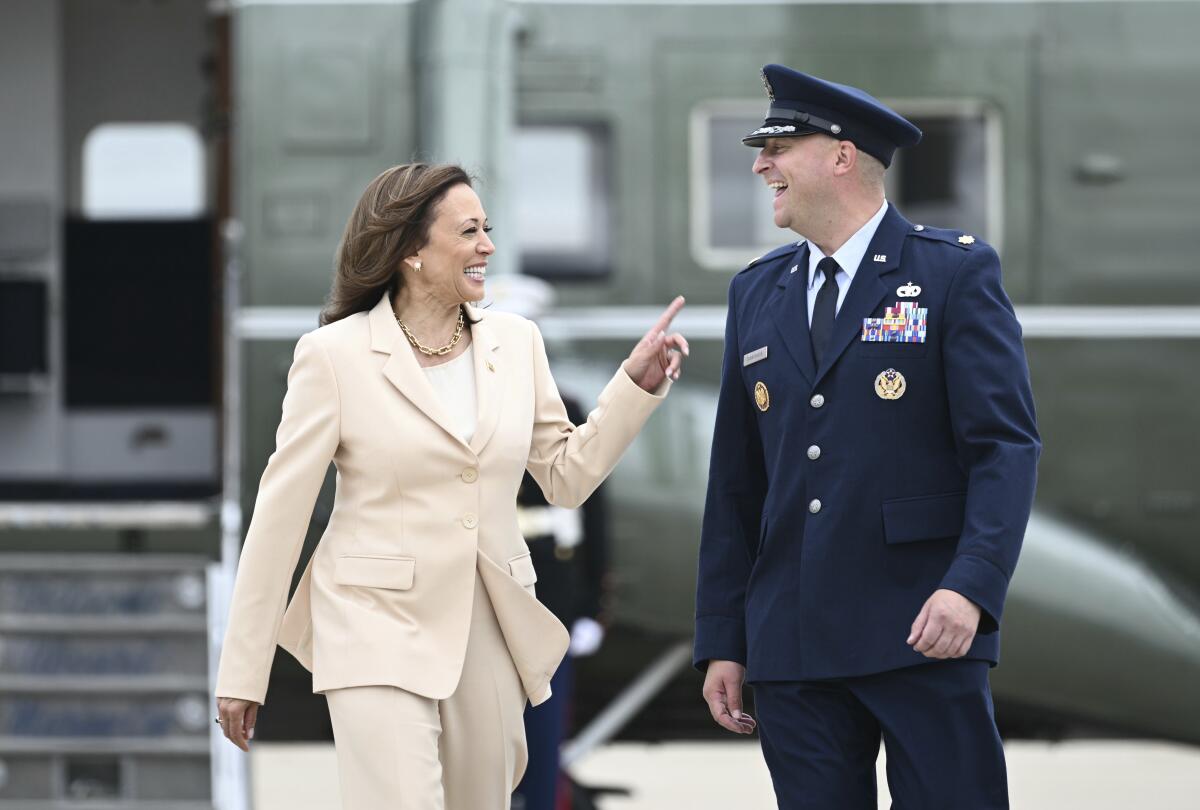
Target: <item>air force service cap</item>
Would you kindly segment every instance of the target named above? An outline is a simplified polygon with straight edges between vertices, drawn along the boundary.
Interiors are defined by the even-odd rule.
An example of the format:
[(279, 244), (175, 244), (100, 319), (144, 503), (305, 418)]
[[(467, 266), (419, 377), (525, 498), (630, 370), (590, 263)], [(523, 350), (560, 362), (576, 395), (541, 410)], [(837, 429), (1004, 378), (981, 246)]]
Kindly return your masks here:
[(895, 148), (917, 145), (923, 134), (917, 127), (873, 97), (858, 88), (826, 81), (776, 64), (767, 64), (762, 71), (762, 78), (771, 104), (762, 126), (743, 137), (743, 144), (757, 148), (763, 146), (768, 138), (801, 136), (816, 132), (851, 142), (889, 167)]

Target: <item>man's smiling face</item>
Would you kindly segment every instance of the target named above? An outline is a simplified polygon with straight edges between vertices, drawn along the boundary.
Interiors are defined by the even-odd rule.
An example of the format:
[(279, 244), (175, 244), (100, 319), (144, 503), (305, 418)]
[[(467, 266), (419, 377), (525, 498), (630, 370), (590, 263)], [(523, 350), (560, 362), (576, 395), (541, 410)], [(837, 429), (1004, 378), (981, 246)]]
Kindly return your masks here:
[(826, 136), (811, 134), (807, 136), (780, 138), (768, 138), (755, 159), (753, 171), (762, 177), (774, 195), (774, 221), (777, 227), (790, 229), (801, 235), (805, 235), (805, 228), (817, 214), (831, 176), (837, 141)]

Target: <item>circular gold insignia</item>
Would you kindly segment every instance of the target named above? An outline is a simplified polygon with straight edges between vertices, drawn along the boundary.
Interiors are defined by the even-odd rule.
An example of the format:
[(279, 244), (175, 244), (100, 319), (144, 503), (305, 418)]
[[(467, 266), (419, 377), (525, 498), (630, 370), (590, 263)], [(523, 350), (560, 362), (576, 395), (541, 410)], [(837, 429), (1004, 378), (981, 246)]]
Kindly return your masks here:
[(763, 412), (767, 411), (770, 405), (770, 399), (768, 390), (766, 386), (762, 381), (757, 381), (754, 390), (755, 401), (758, 407)]
[(890, 368), (878, 374), (875, 380), (875, 390), (879, 397), (885, 400), (896, 400), (903, 396), (906, 390), (906, 381), (903, 375), (894, 369)]

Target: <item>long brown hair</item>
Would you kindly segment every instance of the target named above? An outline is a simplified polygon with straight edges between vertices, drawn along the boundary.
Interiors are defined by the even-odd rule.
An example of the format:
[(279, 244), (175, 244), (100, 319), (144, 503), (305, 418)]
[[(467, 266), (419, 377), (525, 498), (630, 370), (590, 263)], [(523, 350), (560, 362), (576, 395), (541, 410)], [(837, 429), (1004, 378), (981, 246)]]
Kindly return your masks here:
[(320, 317), (320, 325), (332, 323), (355, 313), (371, 310), (385, 291), (393, 295), (403, 283), (401, 263), (405, 257), (413, 255), (427, 243), (438, 204), (449, 189), (460, 184), (471, 186), (471, 178), (460, 166), (449, 164), (408, 163), (387, 169), (369, 183), (351, 214), (338, 247), (333, 285)]

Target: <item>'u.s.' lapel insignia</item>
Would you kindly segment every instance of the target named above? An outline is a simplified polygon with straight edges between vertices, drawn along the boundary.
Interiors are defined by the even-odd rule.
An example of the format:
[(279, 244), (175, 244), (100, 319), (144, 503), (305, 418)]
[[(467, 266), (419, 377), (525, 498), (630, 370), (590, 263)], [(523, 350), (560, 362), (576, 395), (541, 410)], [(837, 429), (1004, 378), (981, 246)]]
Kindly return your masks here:
[(922, 288), (914, 284), (910, 281), (905, 285), (900, 286), (897, 290), (897, 296), (901, 298), (914, 298), (920, 295)]
[(755, 383), (754, 392), (755, 400), (758, 408), (763, 412), (767, 411), (770, 406), (770, 398), (768, 390), (766, 386), (761, 380)]
[(875, 389), (878, 396), (885, 400), (896, 400), (903, 396), (906, 390), (906, 381), (903, 375), (892, 367), (878, 374), (875, 380)]

